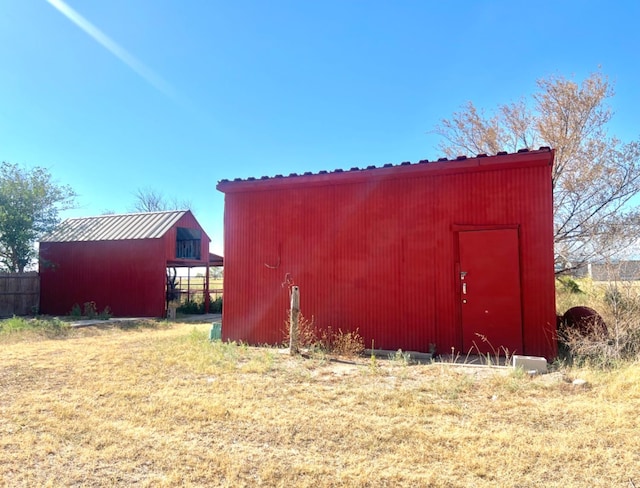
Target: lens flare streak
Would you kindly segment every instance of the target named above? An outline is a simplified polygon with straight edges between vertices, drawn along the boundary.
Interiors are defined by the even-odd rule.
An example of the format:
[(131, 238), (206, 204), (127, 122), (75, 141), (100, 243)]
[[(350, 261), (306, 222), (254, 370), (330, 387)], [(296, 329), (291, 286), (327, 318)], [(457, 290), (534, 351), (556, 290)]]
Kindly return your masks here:
[(141, 62), (99, 29), (93, 24), (73, 9), (62, 0), (45, 0), (58, 11), (111, 53), (119, 59), (150, 84), (158, 90), (171, 97), (176, 98), (174, 92), (171, 86), (159, 76)]

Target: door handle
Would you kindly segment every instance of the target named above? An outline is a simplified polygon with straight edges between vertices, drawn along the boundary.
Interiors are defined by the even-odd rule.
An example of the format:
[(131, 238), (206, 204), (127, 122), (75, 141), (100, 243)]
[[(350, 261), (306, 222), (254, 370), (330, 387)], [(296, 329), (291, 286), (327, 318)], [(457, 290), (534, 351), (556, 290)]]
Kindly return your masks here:
[(463, 284), (462, 282), (462, 294), (465, 295), (467, 294), (467, 285), (465, 281)]

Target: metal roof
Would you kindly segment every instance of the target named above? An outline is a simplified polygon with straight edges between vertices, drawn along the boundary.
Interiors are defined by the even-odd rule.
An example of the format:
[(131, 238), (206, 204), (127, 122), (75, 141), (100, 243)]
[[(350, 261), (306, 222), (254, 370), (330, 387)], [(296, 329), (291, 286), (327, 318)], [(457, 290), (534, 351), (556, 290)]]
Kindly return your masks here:
[(236, 191), (254, 190), (259, 188), (264, 189), (269, 189), (275, 186), (298, 184), (304, 185), (329, 183), (352, 182), (361, 179), (381, 178), (399, 176), (406, 177), (408, 173), (416, 174), (429, 172), (433, 174), (440, 172), (448, 173), (481, 169), (487, 170), (499, 166), (501, 162), (513, 162), (513, 156), (518, 155), (518, 161), (526, 164), (527, 152), (530, 158), (538, 158), (540, 153), (553, 153), (552, 149), (546, 146), (542, 146), (537, 150), (521, 149), (514, 153), (502, 151), (493, 156), (485, 154), (479, 154), (475, 157), (459, 156), (454, 159), (441, 158), (436, 161), (421, 160), (417, 163), (405, 162), (398, 164), (385, 164), (379, 167), (371, 165), (365, 168), (353, 167), (348, 170), (338, 169), (332, 171), (306, 172), (302, 174), (292, 173), (287, 176), (279, 174), (272, 177), (264, 176), (259, 178), (251, 177), (245, 179), (237, 178), (233, 180), (223, 179), (218, 182), (217, 189), (225, 193)]
[(54, 230), (42, 238), (40, 242), (67, 242), (90, 241), (105, 241), (160, 238), (181, 218), (189, 211), (173, 211), (123, 214), (119, 215), (107, 215), (92, 217), (66, 219)]

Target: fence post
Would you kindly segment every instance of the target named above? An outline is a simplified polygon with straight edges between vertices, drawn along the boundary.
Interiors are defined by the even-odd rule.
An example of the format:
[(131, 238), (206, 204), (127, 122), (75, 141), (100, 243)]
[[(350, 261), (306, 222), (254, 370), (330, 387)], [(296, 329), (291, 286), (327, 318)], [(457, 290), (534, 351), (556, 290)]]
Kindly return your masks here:
[(290, 320), (290, 354), (293, 355), (298, 353), (298, 322), (300, 310), (299, 295), (299, 286), (292, 286), (291, 289)]

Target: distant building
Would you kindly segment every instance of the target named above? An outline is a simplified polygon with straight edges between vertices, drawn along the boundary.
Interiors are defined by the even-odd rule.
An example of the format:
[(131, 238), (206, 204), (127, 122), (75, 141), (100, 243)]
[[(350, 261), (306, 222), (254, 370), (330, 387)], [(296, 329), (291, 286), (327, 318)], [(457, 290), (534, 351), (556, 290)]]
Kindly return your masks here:
[(222, 258), (208, 254), (210, 239), (190, 211), (170, 211), (165, 212), (139, 213), (68, 219), (64, 221), (52, 232), (42, 239), (39, 245), (41, 286), (40, 312), (53, 315), (64, 315), (69, 313), (74, 305), (82, 307), (85, 302), (94, 302), (99, 310), (109, 307), (114, 316), (165, 317), (167, 301), (167, 267), (207, 267), (222, 264)]
[(640, 280), (640, 260), (622, 260), (620, 261), (605, 263), (589, 263), (579, 268), (574, 272), (574, 276), (580, 278), (587, 277), (591, 278), (595, 281), (609, 282), (614, 281), (636, 281)]

